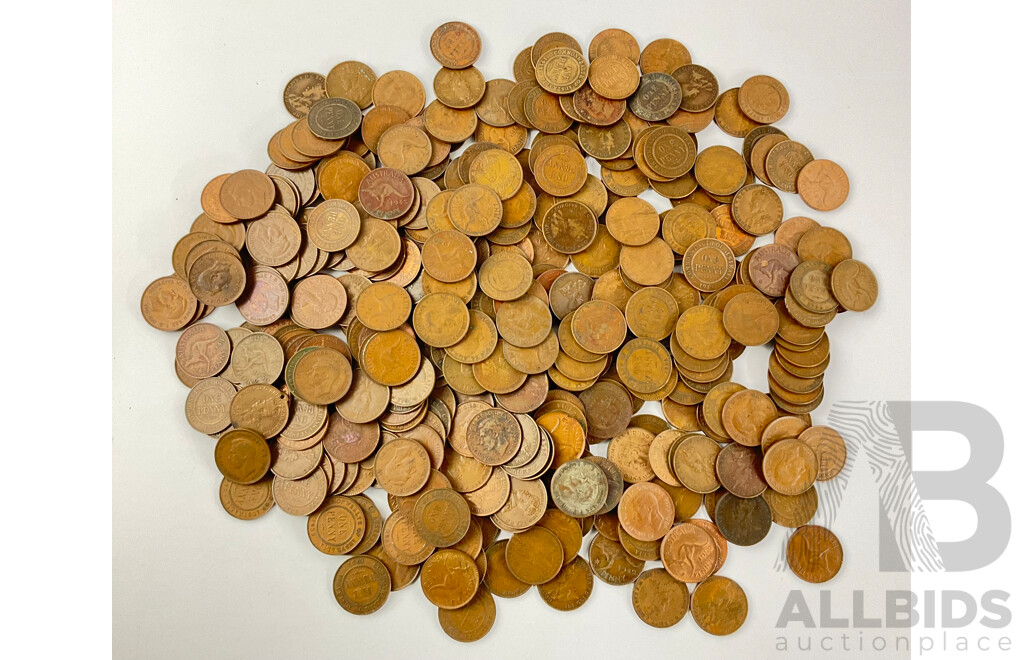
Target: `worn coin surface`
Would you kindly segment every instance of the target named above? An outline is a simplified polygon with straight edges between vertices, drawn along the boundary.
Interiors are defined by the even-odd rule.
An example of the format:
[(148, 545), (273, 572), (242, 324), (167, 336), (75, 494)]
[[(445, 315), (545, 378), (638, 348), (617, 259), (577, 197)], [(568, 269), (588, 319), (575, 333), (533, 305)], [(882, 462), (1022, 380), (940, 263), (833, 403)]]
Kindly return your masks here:
[(571, 460), (564, 463), (555, 471), (551, 481), (551, 494), (553, 503), (563, 512), (576, 518), (584, 518), (598, 513), (604, 506), (607, 499), (609, 486), (606, 474), (599, 466), (585, 460)]
[(333, 588), (335, 597), (341, 607), (352, 614), (369, 614), (381, 608), (387, 599), (391, 589), (390, 575), (386, 567), (379, 559), (366, 555), (350, 557), (339, 568), (334, 577)]
[(748, 607), (746, 595), (742, 588), (734, 581), (726, 577), (714, 575), (698, 584), (692, 593), (690, 605), (693, 618), (701, 629), (713, 635), (727, 635), (736, 632), (742, 625), (746, 619)]
[(673, 626), (684, 618), (689, 608), (690, 593), (686, 584), (676, 579), (665, 568), (654, 568), (646, 571), (639, 576), (634, 583), (632, 595), (632, 606), (637, 615), (644, 623), (657, 628), (665, 628)]
[(816, 525), (804, 525), (796, 530), (789, 540), (787, 546), (787, 563), (796, 575), (807, 582), (820, 583), (830, 580), (839, 572), (843, 561), (843, 548), (835, 534), (829, 529)]

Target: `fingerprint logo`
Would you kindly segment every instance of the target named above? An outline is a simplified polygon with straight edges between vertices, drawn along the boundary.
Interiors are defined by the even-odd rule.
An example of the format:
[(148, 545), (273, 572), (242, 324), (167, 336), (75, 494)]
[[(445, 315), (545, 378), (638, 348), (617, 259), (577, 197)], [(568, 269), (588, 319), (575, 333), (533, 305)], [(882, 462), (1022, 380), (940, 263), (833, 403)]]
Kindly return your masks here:
[[(830, 409), (827, 425), (839, 432), (847, 446), (847, 467), (831, 480), (817, 483), (819, 508), (812, 522), (832, 529), (847, 489), (852, 467), (863, 453), (868, 464), (879, 495), (880, 513), (886, 516), (893, 535), (893, 543), (880, 543), (880, 565), (899, 565), (914, 571), (944, 571), (944, 565), (921, 498), (915, 484), (909, 460), (886, 402), (882, 401), (839, 402)], [(776, 570), (786, 570), (785, 547), (783, 543), (775, 561)], [(884, 557), (888, 552), (894, 553), (893, 557)]]

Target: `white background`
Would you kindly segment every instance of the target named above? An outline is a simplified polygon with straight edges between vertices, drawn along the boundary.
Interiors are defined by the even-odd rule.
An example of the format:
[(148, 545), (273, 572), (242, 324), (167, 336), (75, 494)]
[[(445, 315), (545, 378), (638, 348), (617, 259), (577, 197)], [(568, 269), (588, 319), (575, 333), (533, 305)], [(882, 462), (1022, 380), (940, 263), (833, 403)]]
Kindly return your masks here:
[[(38, 105), (34, 121), (12, 118), (8, 146), (20, 173), (34, 173), (7, 205), (13, 234), (9, 277), (32, 277), (39, 286), (12, 286), (11, 296), (31, 330), (18, 323), (10, 373), (19, 384), (8, 456), (12, 474), (11, 528), (23, 542), (8, 543), (5, 585), (18, 595), (3, 649), (13, 653), (101, 655), (110, 648), (108, 555), (113, 538), (113, 649), (116, 657), (415, 657), (632, 652), (658, 657), (769, 657), (781, 595), (799, 584), (769, 571), (773, 551), (735, 551), (723, 571), (742, 582), (751, 598), (751, 614), (743, 631), (727, 639), (710, 639), (688, 621), (667, 632), (636, 623), (626, 589), (596, 584), (592, 600), (577, 614), (552, 613), (533, 594), (499, 603), (498, 624), (482, 644), (460, 648), (445, 637), (415, 586), (398, 593), (378, 615), (354, 620), (334, 605), (328, 584), (337, 562), (311, 550), (302, 523), (277, 512), (254, 524), (239, 523), (220, 512), (209, 445), (183, 424), (180, 411), (185, 395), (171, 369), (173, 338), (150, 331), (137, 317), (138, 296), (147, 282), (169, 270), (169, 249), (198, 212), (198, 192), (214, 173), (264, 164), (264, 138), (289, 119), (280, 106), (280, 88), (294, 72), (328, 69), (340, 59), (364, 59), (379, 72), (403, 66), (428, 84), (434, 72), (425, 43), (435, 24), (458, 17), (477, 26), (485, 42), (480, 68), (488, 78), (509, 76), (513, 55), (548, 30), (565, 29), (585, 44), (598, 29), (614, 25), (628, 29), (643, 43), (663, 35), (678, 38), (729, 87), (761, 71), (778, 76), (789, 87), (794, 107), (780, 126), (821, 156), (836, 159), (850, 171), (854, 192), (846, 206), (826, 220), (844, 230), (882, 281), (882, 298), (873, 312), (835, 324), (829, 399), (900, 398), (907, 394), (909, 312), (913, 311), (914, 398), (964, 399), (985, 405), (1001, 421), (1008, 441), (1004, 466), (993, 482), (1014, 505), (1022, 492), (1012, 478), (1020, 458), (1019, 389), (1009, 375), (1021, 370), (1011, 289), (1018, 278), (1014, 206), (991, 202), (1014, 184), (1021, 139), (1012, 129), (1015, 103), (1005, 90), (1019, 63), (1011, 18), (991, 16), (982, 2), (942, 16), (935, 3), (915, 7), (914, 57), (913, 308), (909, 296), (908, 8), (885, 3), (795, 3), (722, 7), (716, 3), (648, 3), (636, 10), (612, 3), (510, 4), (505, 15), (449, 4), (446, 9), (329, 3), (226, 3), (219, 9), (181, 3), (156, 8), (134, 1), (115, 5), (114, 96), (113, 482), (105, 448), (107, 362), (103, 354), (105, 246), (108, 68), (106, 16), (78, 8), (38, 17), (33, 24), (63, 19), (38, 67), (26, 67), (18, 38), (4, 44), (11, 88), (38, 88), (39, 71), (62, 72), (55, 92), (65, 103)], [(845, 506), (836, 527), (848, 549), (848, 562), (835, 588), (866, 586), (842, 582), (873, 567), (874, 502)], [(935, 588), (1020, 589), (1010, 547), (1003, 560), (983, 572), (928, 577)], [(915, 464), (942, 469), (963, 463), (962, 442), (937, 438), (930, 447), (916, 443)], [(55, 391), (52, 370), (40, 369), (39, 358), (82, 368)], [(950, 541), (972, 532), (969, 513), (965, 525), (938, 526)], [(112, 482), (114, 536), (105, 513)], [(787, 197), (787, 215), (801, 213), (799, 201)], [(39, 462), (42, 446), (56, 459)], [(762, 547), (782, 540), (775, 532)]]
[[(342, 559), (319, 554), (306, 539), (305, 521), (277, 512), (251, 524), (236, 522), (220, 509), (211, 440), (190, 430), (181, 412), (187, 390), (172, 375), (174, 335), (151, 331), (137, 314), (139, 293), (149, 281), (168, 272), (170, 249), (198, 212), (198, 193), (219, 172), (266, 165), (265, 139), (289, 120), (280, 93), (290, 77), (306, 69), (325, 72), (342, 59), (363, 59), (379, 73), (399, 67), (412, 71), (428, 87), (438, 67), (427, 50), (429, 34), (445, 19), (466, 19), (483, 35), (484, 53), (477, 65), (487, 78), (510, 77), (513, 57), (547, 31), (567, 30), (584, 43), (608, 24), (625, 27), (643, 43), (669, 35), (686, 43), (696, 61), (711, 67), (727, 90), (755, 73), (770, 72), (785, 81), (794, 102), (780, 127), (820, 156), (836, 159), (851, 173), (854, 191), (845, 207), (826, 218), (809, 211), (796, 196), (786, 196), (787, 216), (810, 214), (848, 233), (856, 254), (874, 267), (883, 286), (880, 302), (868, 315), (846, 314), (831, 327), (834, 347), (823, 414), (831, 400), (905, 398), (909, 393), (909, 282), (904, 274), (909, 254), (909, 55), (906, 11), (882, 21), (872, 11), (838, 11), (808, 3), (783, 10), (724, 9), (720, 3), (655, 5), (624, 15), (622, 2), (554, 5), (538, 2), (439, 11), (431, 4), (280, 3), (219, 4), (200, 2), (157, 6), (139, 2), (115, 13), (114, 92), (114, 320), (114, 652), (121, 657), (331, 657), (348, 648), (365, 657), (497, 657), (627, 653), (641, 643), (649, 657), (677, 657), (681, 643), (701, 657), (749, 656), (775, 644), (775, 621), (788, 590), (805, 586), (789, 573), (771, 568), (787, 533), (780, 527), (755, 548), (732, 548), (723, 574), (736, 578), (749, 594), (750, 614), (741, 632), (724, 639), (707, 636), (688, 619), (668, 632), (648, 628), (631, 612), (630, 589), (597, 584), (588, 605), (569, 615), (551, 611), (533, 590), (516, 601), (498, 600), (498, 622), (482, 643), (469, 647), (447, 639), (417, 585), (396, 593), (376, 616), (354, 618), (337, 607), (329, 584)], [(844, 592), (865, 584), (907, 588), (907, 575), (877, 575), (875, 489), (865, 466), (855, 466), (850, 494), (834, 527), (846, 545), (845, 571), (830, 586)], [(766, 348), (745, 354), (735, 379), (764, 389)], [(700, 136), (701, 144), (740, 144), (712, 128)], [(222, 310), (209, 320), (228, 326), (241, 320), (234, 311)]]

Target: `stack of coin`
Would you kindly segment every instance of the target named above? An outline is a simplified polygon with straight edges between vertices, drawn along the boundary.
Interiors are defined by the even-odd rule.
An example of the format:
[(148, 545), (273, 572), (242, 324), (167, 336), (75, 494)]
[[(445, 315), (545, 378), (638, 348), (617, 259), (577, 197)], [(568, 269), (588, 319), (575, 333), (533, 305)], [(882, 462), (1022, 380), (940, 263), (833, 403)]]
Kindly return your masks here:
[[(454, 21), (434, 31), (429, 50), (440, 65), (429, 103), (424, 85), (405, 70), (377, 74), (364, 62), (343, 61), (325, 75), (303, 72), (285, 86), (284, 105), (294, 120), (270, 138), (266, 173), (248, 169), (215, 177), (200, 193), (202, 212), (172, 251), (172, 275), (157, 279), (142, 294), (142, 314), (155, 329), (181, 331), (173, 366), (190, 391), (184, 404), (189, 425), (214, 438), (222, 505), (236, 519), (255, 520), (277, 504), (287, 514), (306, 516), (310, 544), (325, 554), (349, 556), (334, 578), (335, 599), (349, 613), (368, 614), (417, 578), (445, 633), (463, 642), (484, 637), (496, 618), (494, 598), (516, 598), (534, 586), (553, 609), (575, 610), (591, 596), (594, 575), (610, 585), (633, 584), (633, 610), (649, 626), (670, 627), (692, 612), (695, 624), (713, 635), (730, 634), (746, 620), (747, 596), (736, 582), (719, 574), (731, 545), (751, 545), (765, 538), (773, 523), (795, 529), (786, 551), (795, 574), (814, 583), (832, 578), (842, 563), (842, 546), (831, 531), (809, 524), (818, 508), (815, 483), (839, 475), (847, 452), (840, 434), (809, 419), (821, 401), (831, 345), (824, 328), (841, 310), (865, 311), (877, 297), (877, 281), (842, 233), (801, 215), (787, 219), (778, 190), (798, 194), (812, 210), (827, 211), (842, 205), (850, 188), (845, 173), (771, 126), (789, 110), (789, 94), (777, 79), (759, 74), (720, 94), (718, 79), (673, 38), (656, 39), (644, 48), (625, 30), (605, 29), (584, 49), (561, 31), (544, 35), (515, 58), (512, 79), (488, 79), (474, 66), (482, 47), (475, 29)], [(733, 366), (748, 346), (771, 345), (767, 393), (732, 382)], [(202, 321), (214, 308), (233, 304), (246, 322), (226, 331)], [(743, 145), (699, 148), (696, 134), (713, 123)], [(364, 493), (373, 486), (386, 492), (390, 513), (385, 517)], [(663, 417), (636, 413), (648, 402), (660, 402)], [(600, 176), (588, 173), (588, 157), (598, 161)]]

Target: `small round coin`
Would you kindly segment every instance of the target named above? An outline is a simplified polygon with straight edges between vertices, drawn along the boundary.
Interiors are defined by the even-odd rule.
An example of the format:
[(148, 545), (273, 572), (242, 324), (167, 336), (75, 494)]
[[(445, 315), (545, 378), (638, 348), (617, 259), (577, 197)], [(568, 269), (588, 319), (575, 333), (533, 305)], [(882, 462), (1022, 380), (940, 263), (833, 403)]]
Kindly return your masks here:
[(671, 627), (683, 619), (688, 611), (690, 594), (686, 584), (676, 579), (665, 568), (656, 568), (643, 572), (634, 583), (632, 594), (632, 605), (636, 614), (644, 623), (657, 628)]
[(333, 583), (334, 595), (340, 606), (350, 613), (359, 615), (372, 613), (380, 609), (386, 601), (391, 589), (391, 578), (386, 566), (377, 558), (367, 555), (350, 557), (340, 566), (335, 575)]
[(741, 587), (730, 578), (714, 575), (697, 585), (692, 594), (690, 606), (694, 620), (701, 629), (713, 635), (727, 635), (733, 633), (740, 628), (746, 619), (748, 607), (746, 595)]
[(831, 580), (840, 570), (843, 560), (843, 551), (842, 546), (835, 534), (829, 529), (816, 525), (804, 525), (796, 530), (788, 541), (786, 554), (788, 565), (799, 578), (811, 583), (821, 583)]

